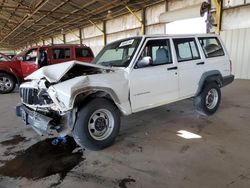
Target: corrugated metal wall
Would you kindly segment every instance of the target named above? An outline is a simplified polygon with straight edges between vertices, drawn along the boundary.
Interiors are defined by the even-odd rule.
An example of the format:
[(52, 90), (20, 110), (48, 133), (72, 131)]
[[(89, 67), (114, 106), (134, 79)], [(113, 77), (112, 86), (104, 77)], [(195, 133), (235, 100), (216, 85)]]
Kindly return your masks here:
[(233, 65), (233, 72), (236, 77), (237, 78), (246, 79), (250, 79), (250, 28), (245, 28), (243, 29), (238, 29), (222, 31), (221, 36), (227, 48), (231, 58)]
[[(233, 65), (233, 73), (235, 74), (236, 78), (245, 79), (250, 79), (250, 23), (249, 19), (250, 15), (250, 5), (246, 6), (244, 6), (236, 8), (227, 9), (223, 12), (222, 23), (222, 27), (221, 36), (225, 43), (231, 57)], [(236, 3), (236, 1), (229, 1), (232, 3)], [(240, 1), (237, 1), (237, 6), (240, 2)], [(241, 5), (244, 2), (242, 1), (241, 0)]]

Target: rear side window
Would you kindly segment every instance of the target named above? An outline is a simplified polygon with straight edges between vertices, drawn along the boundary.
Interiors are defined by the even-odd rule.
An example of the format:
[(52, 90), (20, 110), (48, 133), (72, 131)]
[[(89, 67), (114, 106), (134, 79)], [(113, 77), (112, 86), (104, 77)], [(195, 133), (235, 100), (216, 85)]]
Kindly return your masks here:
[(221, 45), (220, 40), (219, 42), (218, 38), (214, 37), (201, 37), (199, 38), (198, 38), (204, 52), (206, 57), (209, 58), (213, 57), (224, 56), (225, 54)]
[(55, 49), (51, 50), (53, 51), (53, 59), (66, 59), (70, 58), (70, 48), (57, 48), (59, 49)]
[(89, 49), (85, 48), (75, 48), (75, 54), (76, 58), (80, 58), (83, 57), (81, 58), (88, 57), (93, 57), (92, 54)]
[(194, 38), (184, 38), (180, 39), (173, 39), (174, 44), (177, 56), (178, 63), (179, 62), (188, 61), (193, 60), (200, 59), (200, 57), (196, 42)]

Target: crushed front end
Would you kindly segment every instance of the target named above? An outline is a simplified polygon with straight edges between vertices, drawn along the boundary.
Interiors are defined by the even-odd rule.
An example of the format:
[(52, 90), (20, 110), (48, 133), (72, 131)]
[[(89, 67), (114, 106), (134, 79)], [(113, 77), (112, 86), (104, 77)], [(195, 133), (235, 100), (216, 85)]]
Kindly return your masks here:
[(26, 125), (30, 125), (39, 135), (59, 135), (63, 136), (67, 135), (70, 131), (70, 125), (74, 124), (72, 119), (74, 116), (72, 111), (65, 113), (60, 112), (51, 98), (47, 91), (46, 80), (41, 80), (39, 81), (34, 81), (26, 83), (21, 85), (20, 89), (20, 93), (21, 103), (16, 106), (16, 115), (22, 119)]

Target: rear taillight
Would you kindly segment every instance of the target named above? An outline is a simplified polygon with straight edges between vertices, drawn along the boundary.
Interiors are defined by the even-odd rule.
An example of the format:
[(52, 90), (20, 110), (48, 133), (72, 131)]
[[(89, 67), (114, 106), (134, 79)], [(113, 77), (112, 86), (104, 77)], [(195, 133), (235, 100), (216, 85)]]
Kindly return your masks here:
[(230, 74), (232, 74), (232, 61), (230, 59)]

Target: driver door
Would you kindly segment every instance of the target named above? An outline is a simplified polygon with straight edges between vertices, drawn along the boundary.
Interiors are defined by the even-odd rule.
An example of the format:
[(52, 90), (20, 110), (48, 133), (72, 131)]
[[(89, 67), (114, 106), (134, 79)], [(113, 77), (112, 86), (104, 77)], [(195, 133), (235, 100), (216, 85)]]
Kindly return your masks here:
[(137, 62), (144, 57), (148, 58), (150, 57), (152, 61), (151, 65), (144, 67), (139, 68), (135, 65), (134, 69), (130, 72), (130, 97), (132, 109), (132, 112), (135, 112), (166, 104), (175, 101), (178, 97), (178, 84), (177, 65), (173, 61), (172, 55), (172, 51), (169, 39), (148, 39), (145, 43), (143, 49), (140, 53), (139, 57), (137, 57)]
[(30, 49), (24, 56), (22, 62), (21, 60), (21, 65), (23, 76), (25, 77), (29, 75), (38, 69), (37, 57), (38, 51), (37, 53), (38, 49), (36, 48), (32, 49)]

